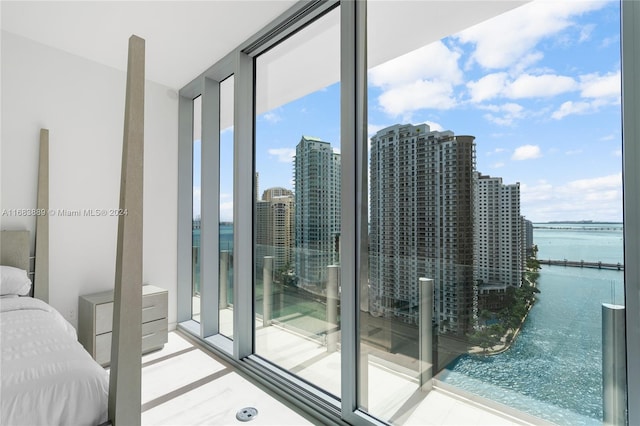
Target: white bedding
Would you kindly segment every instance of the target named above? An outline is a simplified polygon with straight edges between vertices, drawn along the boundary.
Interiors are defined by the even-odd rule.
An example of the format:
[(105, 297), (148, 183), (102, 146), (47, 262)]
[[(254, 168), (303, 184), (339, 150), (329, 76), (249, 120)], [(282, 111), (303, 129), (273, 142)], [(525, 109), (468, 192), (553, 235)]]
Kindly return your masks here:
[(25, 425), (97, 425), (107, 420), (108, 373), (95, 362), (78, 341), (75, 329), (54, 309), (42, 301), (28, 297), (0, 299), (1, 360), (0, 371), (1, 386), (0, 401), (0, 425), (12, 426)]

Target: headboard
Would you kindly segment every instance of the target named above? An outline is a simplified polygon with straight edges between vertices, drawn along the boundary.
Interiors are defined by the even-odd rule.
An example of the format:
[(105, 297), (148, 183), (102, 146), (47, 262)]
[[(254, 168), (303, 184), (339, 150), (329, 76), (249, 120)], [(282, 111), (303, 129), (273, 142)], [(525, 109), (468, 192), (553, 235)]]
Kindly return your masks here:
[(29, 272), (30, 266), (30, 238), (29, 231), (25, 230), (20, 230), (16, 231), (10, 230), (1, 230), (0, 247), (0, 265), (11, 266), (23, 269)]

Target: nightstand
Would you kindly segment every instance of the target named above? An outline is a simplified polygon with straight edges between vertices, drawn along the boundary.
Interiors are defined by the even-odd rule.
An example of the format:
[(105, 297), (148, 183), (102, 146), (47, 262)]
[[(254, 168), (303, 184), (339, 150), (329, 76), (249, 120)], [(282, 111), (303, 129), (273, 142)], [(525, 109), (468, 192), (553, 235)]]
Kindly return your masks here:
[[(78, 340), (99, 364), (105, 366), (110, 363), (113, 315), (113, 290), (79, 297)], [(142, 354), (162, 348), (168, 340), (168, 290), (145, 284), (142, 288), (143, 292), (142, 303)]]

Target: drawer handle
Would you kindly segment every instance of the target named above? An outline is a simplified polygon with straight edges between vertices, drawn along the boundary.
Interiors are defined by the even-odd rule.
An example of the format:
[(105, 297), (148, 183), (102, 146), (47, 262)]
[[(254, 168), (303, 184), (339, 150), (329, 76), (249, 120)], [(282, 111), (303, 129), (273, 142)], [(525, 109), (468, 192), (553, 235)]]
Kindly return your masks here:
[(143, 311), (153, 309), (155, 309), (156, 306), (154, 305), (150, 305), (152, 306), (144, 307), (142, 309)]
[(149, 333), (142, 336), (142, 339), (144, 339), (155, 335), (156, 334), (154, 331), (153, 333)]

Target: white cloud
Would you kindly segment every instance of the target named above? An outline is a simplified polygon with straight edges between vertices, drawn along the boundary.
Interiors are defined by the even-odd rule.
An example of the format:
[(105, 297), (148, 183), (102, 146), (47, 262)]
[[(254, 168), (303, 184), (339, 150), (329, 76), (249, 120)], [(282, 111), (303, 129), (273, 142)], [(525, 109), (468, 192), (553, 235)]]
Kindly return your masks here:
[(295, 154), (295, 148), (273, 148), (268, 150), (269, 154), (276, 157), (278, 162), (287, 163), (291, 163)]
[(556, 185), (544, 180), (537, 182), (533, 185), (521, 184), (522, 213), (536, 221), (559, 220), (577, 220), (584, 219), (617, 221), (622, 219), (622, 178), (621, 173), (611, 175), (574, 180), (564, 184)]
[(584, 151), (581, 149), (577, 149), (575, 150), (569, 150), (565, 152), (565, 154), (570, 156), (575, 155), (581, 154)]
[(453, 86), (449, 83), (445, 81), (432, 81), (420, 80), (410, 84), (402, 85), (386, 91), (378, 99), (379, 103), (385, 112), (391, 116), (403, 116), (408, 120), (413, 112), (419, 109), (429, 108), (438, 109), (448, 109), (452, 108), (457, 104), (453, 96)]
[(426, 123), (429, 127), (431, 131), (444, 131), (445, 129), (441, 124), (434, 122), (430, 121), (426, 121)]
[(552, 113), (552, 118), (557, 119), (561, 119), (569, 115), (580, 114), (586, 114), (599, 111), (603, 107), (614, 105), (619, 105), (621, 101), (621, 75), (620, 70), (602, 75), (597, 73), (584, 75), (580, 76), (580, 94), (583, 100), (577, 101), (565, 101), (556, 111)]
[[(471, 59), (486, 69), (507, 68), (516, 65), (529, 55), (536, 52), (532, 50), (543, 38), (551, 36), (573, 25), (572, 18), (585, 12), (600, 9), (606, 2), (566, 1), (534, 1), (465, 30), (457, 35), (458, 40), (464, 43), (473, 43), (476, 47)], [(532, 57), (527, 58), (530, 62)]]
[(489, 74), (476, 81), (467, 83), (467, 87), (471, 95), (471, 100), (474, 102), (480, 102), (494, 98), (504, 92), (507, 78), (507, 73), (502, 72), (498, 73)]
[(592, 74), (584, 75), (580, 77), (581, 83), (581, 96), (585, 98), (617, 98), (621, 96), (621, 73), (619, 70), (616, 72), (609, 73), (603, 76), (596, 73)]
[(437, 41), (382, 64), (370, 70), (369, 75), (370, 84), (380, 87), (394, 87), (414, 83), (420, 80), (443, 80), (459, 84), (462, 80), (462, 72), (457, 65), (460, 53), (450, 50), (442, 41)]
[(504, 167), (505, 165), (506, 164), (502, 162), (498, 162), (493, 164), (492, 163), (491, 168), (495, 169)]
[(583, 42), (589, 40), (594, 29), (595, 29), (595, 25), (593, 24), (583, 26), (580, 30), (580, 36), (578, 42)]
[(273, 124), (277, 123), (281, 121), (282, 121), (282, 117), (279, 115), (277, 111), (273, 110), (262, 115), (262, 118), (266, 121)]
[(578, 85), (574, 79), (570, 77), (564, 76), (545, 74), (547, 75), (538, 75), (522, 74), (507, 86), (504, 93), (506, 97), (513, 99), (529, 98), (550, 97), (577, 89)]
[(622, 188), (622, 174), (620, 173), (599, 177), (575, 180), (568, 183), (562, 190), (568, 192), (578, 191), (585, 192), (590, 192)]
[(517, 161), (533, 159), (539, 158), (542, 156), (541, 151), (539, 146), (533, 145), (524, 145), (515, 149), (515, 150), (511, 158)]
[(580, 102), (566, 101), (561, 105), (559, 109), (552, 114), (552, 118), (557, 119), (561, 119), (568, 115), (577, 114), (583, 114), (588, 112), (592, 110), (591, 103), (587, 102)]
[(498, 97), (503, 97), (511, 99), (535, 98), (550, 97), (579, 89), (579, 84), (571, 77), (552, 74), (535, 75), (527, 74), (521, 74), (515, 79), (509, 81), (507, 72), (500, 72), (486, 75), (477, 81), (466, 83), (470, 93), (472, 102), (480, 102)]
[(462, 72), (457, 64), (461, 54), (449, 49), (444, 43), (438, 41), (406, 54), (373, 68), (369, 73), (369, 80), (371, 84), (382, 89), (382, 94), (378, 97), (378, 102), (383, 111), (390, 116), (403, 116), (403, 120), (410, 121), (413, 111), (424, 108), (449, 109), (457, 104), (454, 95), (454, 86), (462, 83), (463, 79)]
[(524, 118), (524, 109), (521, 105), (514, 103), (507, 103), (502, 105), (483, 105), (479, 108), (491, 111), (491, 113), (484, 114), (484, 118), (499, 125), (508, 126), (512, 124), (515, 119)]

